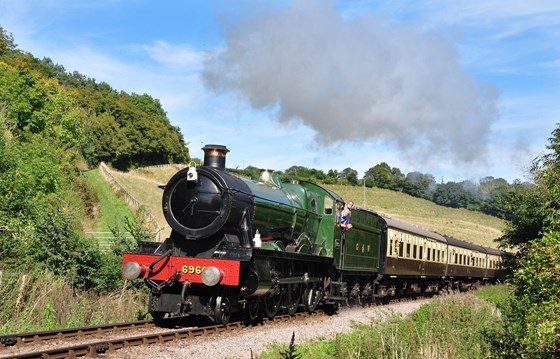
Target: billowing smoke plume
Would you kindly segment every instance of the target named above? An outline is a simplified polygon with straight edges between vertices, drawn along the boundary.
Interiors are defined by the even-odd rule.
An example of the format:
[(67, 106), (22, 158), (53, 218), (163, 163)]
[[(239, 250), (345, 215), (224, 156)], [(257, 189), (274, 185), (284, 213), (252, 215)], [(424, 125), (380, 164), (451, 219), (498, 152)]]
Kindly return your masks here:
[(316, 139), (319, 144), (339, 144), (348, 141), (386, 141), (397, 144), (403, 153), (413, 158), (440, 155), (468, 162), (476, 161), (485, 150), (490, 124), (496, 115), (497, 92), (492, 87), (484, 88), (478, 84), (461, 68), (455, 48), (449, 39), (434, 33), (425, 33), (414, 27), (370, 17), (344, 19), (331, 2), (297, 2), (286, 7), (248, 15), (229, 29), (224, 50), (206, 64), (204, 74), (205, 85), (216, 91), (232, 91), (242, 94), (256, 109), (277, 109), (279, 122), (302, 121), (316, 131)]

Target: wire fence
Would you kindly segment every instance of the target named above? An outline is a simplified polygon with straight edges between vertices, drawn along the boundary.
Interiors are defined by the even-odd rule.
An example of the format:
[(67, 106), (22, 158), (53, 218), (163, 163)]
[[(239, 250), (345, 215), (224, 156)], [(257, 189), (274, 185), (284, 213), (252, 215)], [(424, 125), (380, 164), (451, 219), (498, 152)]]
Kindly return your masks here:
[(136, 171), (150, 169), (171, 168), (169, 167), (176, 168), (183, 168), (187, 166), (183, 164), (161, 164), (159, 165), (154, 165), (142, 167), (140, 169), (136, 169), (132, 170), (133, 172)]
[(122, 192), (124, 201), (133, 209), (136, 210), (143, 208), (142, 214), (143, 218), (147, 223), (151, 230), (153, 230), (155, 240), (161, 242), (162, 238), (161, 232), (163, 228), (159, 223), (154, 215), (149, 211), (125, 189), (123, 185), (113, 176), (108, 166), (102, 161), (99, 165), (100, 174), (115, 192)]
[[(109, 252), (111, 249), (111, 245), (118, 239), (134, 239), (133, 233), (127, 232), (120, 232), (117, 236), (112, 232), (97, 232), (89, 231), (85, 233), (86, 238), (92, 239), (97, 242), (102, 252)], [(146, 232), (148, 236), (153, 238), (158, 236), (160, 232)]]

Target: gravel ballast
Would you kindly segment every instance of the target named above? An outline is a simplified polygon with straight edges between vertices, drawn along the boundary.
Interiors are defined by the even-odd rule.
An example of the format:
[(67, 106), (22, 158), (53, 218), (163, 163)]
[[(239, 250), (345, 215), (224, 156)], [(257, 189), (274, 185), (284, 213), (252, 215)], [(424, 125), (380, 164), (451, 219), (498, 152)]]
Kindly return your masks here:
[(231, 333), (224, 333), (207, 338), (202, 337), (171, 342), (164, 344), (127, 348), (119, 350), (113, 354), (102, 356), (106, 358), (172, 358), (176, 359), (187, 358), (222, 358), (229, 357), (246, 359), (267, 350), (268, 345), (274, 342), (281, 343), (289, 343), (294, 332), (296, 344), (319, 338), (334, 338), (338, 333), (351, 332), (353, 321), (367, 324), (381, 321), (392, 313), (400, 313), (404, 315), (414, 311), (430, 300), (422, 299), (381, 306), (342, 308), (337, 315), (311, 317), (304, 321), (285, 322), (252, 327)]

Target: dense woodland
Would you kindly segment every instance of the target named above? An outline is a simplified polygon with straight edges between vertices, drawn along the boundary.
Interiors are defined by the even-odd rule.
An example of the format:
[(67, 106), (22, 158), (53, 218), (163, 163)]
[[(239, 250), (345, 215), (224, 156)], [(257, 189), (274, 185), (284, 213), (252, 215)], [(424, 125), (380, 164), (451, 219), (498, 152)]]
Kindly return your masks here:
[(105, 256), (83, 239), (82, 220), (95, 214), (96, 192), (81, 175), (81, 170), (96, 166), (99, 162), (104, 161), (118, 168), (124, 169), (153, 164), (185, 162), (190, 158), (179, 128), (172, 126), (159, 101), (145, 94), (141, 95), (118, 92), (105, 83), (99, 83), (76, 72), (70, 73), (47, 58), (41, 60), (18, 49), (11, 35), (0, 26), (0, 269), (13, 267), (45, 269), (66, 277), (78, 288), (93, 288), (99, 290), (112, 290), (119, 282), (118, 264), (120, 260), (116, 251), (114, 256)]
[[(99, 83), (76, 72), (71, 73), (48, 59), (39, 59), (18, 49), (11, 35), (0, 26), (0, 272), (44, 273), (36, 277), (41, 279), (46, 271), (67, 280), (73, 288), (100, 293), (113, 291), (122, 284), (120, 277), (120, 255), (135, 243), (118, 243), (108, 255), (82, 238), (82, 219), (93, 215), (97, 193), (81, 175), (81, 170), (95, 166), (102, 160), (124, 170), (146, 165), (189, 161), (189, 156), (182, 133), (171, 124), (159, 101), (146, 94), (140, 95), (117, 91), (105, 83)], [(547, 154), (535, 161), (532, 171), (532, 184), (510, 183), (500, 178), (486, 177), (478, 182), (437, 183), (432, 175), (412, 172), (405, 175), (397, 168), (381, 163), (369, 169), (361, 181), (354, 169), (322, 171), (295, 166), (278, 173), (284, 179), (295, 178), (327, 183), (344, 183), (393, 189), (449, 206), (475, 209), (510, 219), (505, 234), (500, 240), (502, 246), (518, 252), (518, 261), (511, 280), (516, 292), (507, 308), (500, 308), (505, 319), (502, 332), (494, 334), (495, 357), (550, 357), (560, 355), (560, 280), (560, 126), (551, 136)], [(7, 322), (14, 314), (9, 299), (0, 302), (0, 322)], [(0, 295), (19, 290), (16, 285), (6, 280), (0, 289)], [(257, 176), (258, 169), (250, 167), (236, 172), (249, 176)]]

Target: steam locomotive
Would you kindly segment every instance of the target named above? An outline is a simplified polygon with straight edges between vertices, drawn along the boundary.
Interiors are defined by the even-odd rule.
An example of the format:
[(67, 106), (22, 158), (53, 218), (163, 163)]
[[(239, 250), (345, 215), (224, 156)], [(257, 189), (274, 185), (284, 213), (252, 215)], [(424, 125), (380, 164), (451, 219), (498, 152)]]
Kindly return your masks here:
[(395, 296), (421, 294), (452, 290), (465, 290), (476, 284), (495, 280), (503, 274), (501, 263), (506, 254), (498, 250), (479, 246), (438, 234), (416, 226), (363, 209), (352, 210), (351, 230), (341, 224), (340, 214), (346, 202), (336, 193), (310, 182), (283, 182), (264, 171), (258, 181), (236, 177), (226, 172), (225, 161), (228, 149), (221, 145), (205, 145), (204, 150), (204, 165), (188, 167), (177, 172), (164, 187), (162, 208), (167, 221), (172, 228), (171, 236), (161, 243), (141, 243), (137, 252), (125, 254), (123, 260), (123, 277), (131, 280), (143, 279), (150, 289), (149, 311), (156, 321), (175, 315), (199, 315), (208, 317), (218, 324), (227, 323), (233, 313), (241, 313), (250, 321), (260, 316), (273, 317), (280, 311), (292, 315), (300, 309), (312, 312), (320, 305), (334, 313), (341, 304), (383, 301)]

